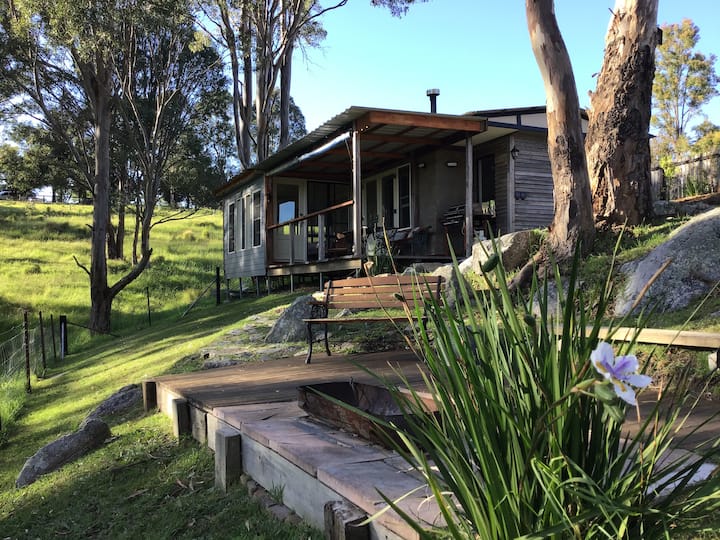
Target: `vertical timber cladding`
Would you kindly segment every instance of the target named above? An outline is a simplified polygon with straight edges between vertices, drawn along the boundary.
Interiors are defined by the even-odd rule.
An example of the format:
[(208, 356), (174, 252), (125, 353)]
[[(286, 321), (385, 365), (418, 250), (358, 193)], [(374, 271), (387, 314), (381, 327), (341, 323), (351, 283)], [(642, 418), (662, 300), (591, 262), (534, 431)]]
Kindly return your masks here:
[(547, 146), (547, 135), (543, 133), (527, 133), (519, 132), (514, 135), (514, 144), (519, 152), (514, 162), (515, 230), (521, 230), (548, 227), (552, 221), (554, 212), (553, 195), (553, 181)]
[[(231, 279), (265, 275), (265, 259), (266, 245), (265, 238), (261, 237), (260, 245), (254, 245), (254, 220), (260, 219), (261, 232), (265, 222), (264, 215), (253, 215), (257, 212), (253, 204), (253, 195), (259, 192), (262, 201), (265, 201), (263, 176), (259, 175), (244, 183), (235, 191), (224, 198), (224, 227), (225, 231), (224, 254), (225, 279)], [(233, 220), (235, 227), (234, 251), (229, 250), (228, 240), (229, 234), (228, 227)], [(230, 219), (228, 214), (233, 203), (235, 211), (234, 220)], [(265, 206), (261, 203), (261, 211)]]

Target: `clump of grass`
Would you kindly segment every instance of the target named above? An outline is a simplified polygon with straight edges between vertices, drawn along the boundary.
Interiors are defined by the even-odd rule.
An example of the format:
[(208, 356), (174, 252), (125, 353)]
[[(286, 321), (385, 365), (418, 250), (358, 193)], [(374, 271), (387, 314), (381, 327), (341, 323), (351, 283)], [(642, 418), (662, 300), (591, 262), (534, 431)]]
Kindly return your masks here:
[[(579, 257), (571, 265), (566, 294), (560, 293), (560, 321), (549, 306), (547, 287), (535, 281), (527, 295), (510, 293), (505, 272), (495, 256), (493, 268), (484, 269), (487, 286), (485, 295), (463, 293), (464, 302), (456, 308), (434, 301), (427, 306), (430, 332), (421, 327), (415, 339), (427, 366), (426, 390), (433, 396), (438, 413), (427, 415), (425, 403), (418, 394), (389, 387), (409, 427), (398, 431), (404, 444), (394, 448), (423, 476), (446, 525), (431, 531), (393, 500), (385, 499), (420, 535), (436, 534), (452, 538), (668, 538), (672, 531), (720, 508), (720, 477), (710, 477), (696, 485), (689, 482), (703, 464), (720, 459), (720, 437), (694, 447), (694, 458), (671, 456), (668, 449), (690, 436), (677, 436), (675, 431), (683, 421), (679, 409), (694, 406), (687, 393), (689, 378), (681, 377), (671, 383), (637, 433), (628, 437), (623, 426), (627, 407), (614, 393), (611, 386), (600, 382), (590, 360), (610, 298), (609, 278), (597, 297), (588, 298), (578, 284)], [(532, 298), (539, 298), (539, 315), (532, 314)], [(559, 291), (563, 291), (557, 267), (554, 280)], [(617, 352), (625, 354), (632, 344)]]
[(42, 273), (42, 269), (40, 265), (38, 264), (34, 264), (26, 268), (25, 273), (29, 275)]
[(16, 424), (16, 420), (24, 405), (27, 397), (24, 380), (20, 377), (13, 377), (8, 379), (0, 379), (0, 410), (0, 448), (2, 448), (7, 441), (8, 435)]

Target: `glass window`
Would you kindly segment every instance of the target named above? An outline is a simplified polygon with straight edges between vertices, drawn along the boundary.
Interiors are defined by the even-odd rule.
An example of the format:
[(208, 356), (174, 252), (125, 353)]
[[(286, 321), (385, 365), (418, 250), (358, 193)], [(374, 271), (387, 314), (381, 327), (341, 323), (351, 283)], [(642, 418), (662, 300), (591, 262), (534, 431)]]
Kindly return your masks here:
[(473, 183), (473, 203), (480, 203), (492, 201), (495, 199), (495, 164), (494, 155), (488, 155), (480, 158), (477, 163), (477, 167), (475, 173), (475, 179)]
[(398, 183), (399, 205), (399, 215), (398, 226), (401, 228), (411, 226), (411, 207), (410, 184), (410, 166), (404, 166), (398, 169)]
[(367, 224), (370, 229), (374, 228), (378, 223), (377, 198), (377, 184), (376, 180), (367, 181), (366, 188), (366, 210)]
[(235, 203), (230, 203), (228, 210), (228, 252), (235, 252), (235, 228), (236, 224), (235, 215), (236, 207)]
[(246, 249), (247, 229), (247, 221), (248, 217), (247, 215), (248, 197), (247, 195), (242, 198), (240, 212), (240, 228), (241, 226), (240, 237), (241, 249)]
[(260, 191), (255, 191), (252, 195), (253, 224), (253, 246), (259, 246), (261, 243), (261, 195)]
[(395, 193), (395, 174), (392, 175), (384, 176), (381, 181), (382, 191), (382, 225), (386, 228), (391, 228), (395, 226), (395, 213), (396, 208), (394, 195)]

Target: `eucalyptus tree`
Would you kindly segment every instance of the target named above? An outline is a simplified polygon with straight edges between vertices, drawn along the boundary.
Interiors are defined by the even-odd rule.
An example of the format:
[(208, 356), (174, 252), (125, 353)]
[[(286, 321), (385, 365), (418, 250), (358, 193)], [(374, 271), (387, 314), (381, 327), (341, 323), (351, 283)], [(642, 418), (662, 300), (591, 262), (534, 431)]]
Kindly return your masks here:
[[(54, 2), (43, 0), (17, 0), (4, 6), (2, 46), (8, 54), (3, 60), (14, 98), (3, 104), (11, 115), (27, 114), (50, 129), (66, 146), (93, 195), (90, 264), (75, 260), (88, 274), (90, 283), (90, 329), (102, 332), (109, 331), (113, 299), (145, 270), (151, 257), (150, 231), (160, 183), (169, 150), (177, 140), (176, 130), (186, 125), (195, 105), (208, 88), (223, 84), (216, 55), (209, 49), (190, 50), (192, 28), (188, 18), (182, 16), (184, 4), (181, 0), (159, 0), (150, 6), (138, 0), (80, 2), (73, 0)], [(125, 122), (130, 144), (136, 149), (131, 167), (139, 173), (141, 191), (135, 197), (141, 207), (141, 254), (136, 263), (111, 285), (108, 279), (106, 241), (109, 231), (111, 192), (111, 135), (119, 116)]]
[(553, 0), (526, 0), (527, 23), (532, 48), (544, 82), (547, 101), (548, 147), (554, 186), (554, 215), (547, 241), (550, 249), (560, 260), (570, 257), (577, 244), (581, 243), (583, 250), (590, 250), (594, 236), (594, 228), (589, 180), (585, 153), (583, 147), (583, 137), (578, 96), (570, 59), (556, 20)]
[(163, 9), (141, 11), (124, 33), (124, 53), (115, 64), (121, 91), (118, 108), (128, 135), (140, 181), (138, 192), (134, 193), (137, 219), (140, 226), (135, 233), (139, 234), (140, 264), (150, 257), (150, 237), (155, 209), (160, 198), (166, 173), (173, 165), (173, 161), (184, 157), (179, 150), (185, 134), (195, 126), (224, 111), (226, 104), (224, 100), (226, 82), (219, 57), (213, 48), (197, 45), (194, 41), (194, 26), (184, 3), (167, 3)]
[(605, 41), (605, 53), (595, 92), (590, 94), (589, 123), (585, 145), (589, 169), (595, 219), (598, 225), (636, 225), (652, 215), (652, 204), (650, 170), (651, 163), (649, 137), (653, 81), (655, 70), (655, 51), (658, 40), (657, 22), (658, 0), (618, 0), (613, 10)]
[[(63, 141), (84, 175), (93, 196), (93, 212), (89, 269), (78, 262), (88, 272), (90, 283), (90, 328), (96, 331), (109, 331), (112, 298), (141, 273), (145, 266), (136, 265), (113, 286), (109, 285), (105, 247), (109, 209), (110, 135), (113, 107), (120, 88), (113, 72), (113, 55), (120, 40), (127, 15), (126, 5), (104, 0), (89, 3), (70, 0), (51, 2), (40, 0), (18, 0), (10, 4), (3, 25), (12, 39), (11, 73), (15, 94), (19, 96), (14, 102), (14, 106), (48, 127)], [(87, 134), (91, 134), (92, 147), (85, 146)]]
[(666, 155), (672, 159), (677, 159), (689, 146), (687, 130), (693, 121), (703, 116), (702, 107), (718, 94), (718, 75), (715, 69), (716, 56), (712, 54), (706, 55), (696, 50), (700, 35), (699, 27), (689, 19), (685, 19), (679, 24), (667, 24), (662, 26), (662, 43), (657, 47), (656, 72), (653, 89), (654, 111), (652, 122), (658, 131), (655, 145), (661, 155)]
[(232, 76), (234, 125), (238, 156), (243, 168), (250, 167), (253, 162), (265, 159), (274, 149), (271, 144), (270, 127), (276, 91), (280, 87), (280, 127), (279, 148), (288, 145), (292, 133), (290, 123), (291, 74), (293, 53), (297, 47), (316, 46), (326, 36), (319, 19), (327, 12), (344, 6), (348, 0), (336, 0), (325, 8), (316, 0), (215, 0), (199, 2), (198, 6), (202, 15), (198, 21), (205, 26), (208, 35), (227, 52)]

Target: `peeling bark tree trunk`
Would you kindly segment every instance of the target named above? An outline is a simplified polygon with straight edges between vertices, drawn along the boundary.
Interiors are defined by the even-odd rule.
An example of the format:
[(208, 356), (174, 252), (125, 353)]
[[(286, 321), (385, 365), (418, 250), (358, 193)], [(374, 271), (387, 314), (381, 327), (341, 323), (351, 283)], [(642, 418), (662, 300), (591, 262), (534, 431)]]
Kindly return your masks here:
[(526, 14), (531, 43), (544, 82), (547, 101), (548, 147), (554, 186), (554, 216), (548, 239), (548, 246), (559, 260), (571, 257), (579, 240), (585, 253), (591, 248), (594, 235), (594, 227), (591, 196), (583, 142), (579, 102), (573, 73), (568, 53), (555, 18), (553, 0), (526, 0)]
[(658, 0), (617, 0), (607, 33), (604, 59), (595, 94), (591, 94), (591, 107), (589, 111), (589, 127), (585, 146), (587, 153), (595, 220), (608, 226), (624, 224), (637, 225), (652, 214), (650, 167), (649, 127), (650, 123), (655, 49), (657, 42), (657, 20)]

